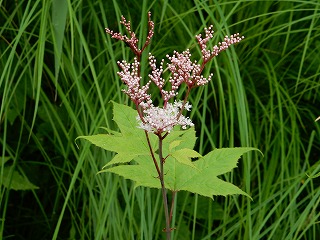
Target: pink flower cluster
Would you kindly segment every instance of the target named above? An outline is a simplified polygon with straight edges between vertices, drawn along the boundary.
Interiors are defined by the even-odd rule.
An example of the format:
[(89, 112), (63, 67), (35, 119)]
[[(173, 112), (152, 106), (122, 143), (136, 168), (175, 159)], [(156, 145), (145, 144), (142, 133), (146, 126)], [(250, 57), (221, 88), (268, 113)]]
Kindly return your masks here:
[(212, 30), (213, 26), (211, 25), (210, 24), (209, 28), (205, 28), (205, 37), (203, 40), (201, 34), (196, 35), (196, 38), (200, 47), (204, 64), (205, 64), (220, 53), (221, 52), (227, 49), (229, 46), (239, 42), (243, 39), (244, 39), (244, 36), (240, 37), (238, 33), (234, 34), (229, 37), (230, 36), (225, 36), (224, 41), (219, 43), (213, 47), (213, 50), (207, 50), (207, 42), (214, 37), (213, 36), (214, 31)]
[[(135, 33), (131, 29), (131, 23), (122, 16), (121, 24), (123, 24), (129, 34), (129, 37), (106, 28), (106, 32), (113, 38), (123, 41), (128, 44), (136, 56), (133, 63), (128, 63), (124, 60), (117, 63), (122, 71), (117, 72), (121, 79), (127, 86), (127, 90), (123, 90), (135, 104), (137, 108), (140, 127), (148, 131), (152, 131), (159, 134), (166, 131), (170, 131), (174, 126), (179, 125), (184, 128), (193, 125), (190, 119), (185, 117), (181, 114), (183, 110), (191, 107), (187, 102), (187, 100), (190, 90), (195, 87), (207, 84), (212, 79), (212, 73), (206, 78), (201, 74), (207, 62), (232, 45), (241, 41), (245, 37), (240, 37), (238, 33), (230, 36), (226, 36), (223, 41), (214, 46), (212, 50), (207, 50), (207, 44), (209, 40), (213, 38), (213, 34), (212, 25), (205, 29), (205, 36), (202, 40), (202, 34), (196, 36), (202, 55), (202, 61), (201, 65), (196, 62), (191, 60), (191, 54), (189, 48), (181, 53), (174, 51), (172, 56), (166, 55), (169, 62), (165, 65), (170, 72), (169, 80), (163, 78), (165, 60), (163, 58), (157, 67), (157, 61), (153, 55), (149, 52), (149, 64), (152, 72), (148, 75), (150, 79), (145, 85), (141, 85), (140, 62), (141, 55), (145, 47), (149, 45), (154, 32), (154, 23), (151, 19), (151, 14), (149, 11), (148, 32), (146, 41), (141, 50), (138, 47), (138, 40)], [(151, 96), (148, 92), (151, 82), (155, 83), (161, 94), (163, 102), (163, 107), (154, 107)], [(176, 101), (172, 104), (168, 101), (177, 95), (179, 87), (183, 83), (187, 85), (187, 92), (183, 102)], [(167, 83), (169, 83), (169, 90), (164, 89)]]
[(134, 58), (134, 62), (132, 63), (128, 63), (124, 60), (123, 59), (120, 63), (118, 60), (118, 65), (122, 70), (121, 72), (117, 72), (123, 82), (128, 86), (128, 90), (123, 90), (137, 106), (141, 106), (144, 109), (149, 107), (152, 106), (152, 102), (150, 94), (148, 94), (149, 86), (151, 82), (150, 80), (146, 85), (140, 87), (141, 77), (139, 73), (139, 67), (140, 63), (137, 60), (137, 58)]
[(131, 29), (131, 22), (126, 20), (125, 16), (121, 16), (121, 19), (120, 24), (123, 24), (125, 27), (130, 36), (130, 37), (123, 35), (120, 33), (116, 33), (108, 28), (105, 28), (106, 33), (110, 34), (112, 38), (114, 38), (122, 41), (128, 44), (129, 46), (135, 54), (139, 57), (140, 57), (143, 50), (149, 45), (154, 33), (154, 23), (151, 19), (151, 14), (152, 13), (148, 12), (148, 29), (149, 29), (148, 33), (147, 38), (143, 47), (141, 50), (138, 47), (138, 41), (139, 41), (135, 34)]

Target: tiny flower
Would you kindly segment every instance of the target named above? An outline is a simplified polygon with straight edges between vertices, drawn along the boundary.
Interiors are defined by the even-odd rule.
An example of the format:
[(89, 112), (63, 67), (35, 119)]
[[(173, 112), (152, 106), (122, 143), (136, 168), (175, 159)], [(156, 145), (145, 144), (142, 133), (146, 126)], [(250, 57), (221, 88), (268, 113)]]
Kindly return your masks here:
[[(143, 111), (144, 115), (143, 122), (141, 120), (139, 116), (137, 116), (137, 120), (139, 124), (139, 127), (149, 132), (160, 133), (168, 131), (169, 133), (173, 128), (175, 126), (180, 125), (184, 130), (189, 126), (193, 126), (193, 122), (189, 118), (179, 114), (183, 104), (181, 101), (175, 101), (173, 104), (169, 103), (164, 108), (151, 106)], [(192, 108), (190, 104), (186, 103), (185, 107), (188, 111)]]
[(164, 60), (162, 59), (161, 63), (159, 68), (157, 68), (156, 61), (155, 57), (150, 53), (149, 54), (149, 64), (151, 68), (151, 74), (149, 74), (149, 77), (155, 84), (160, 90), (164, 87), (165, 83), (165, 79), (162, 78), (163, 70), (163, 68)]
[(163, 71), (164, 59), (161, 60), (160, 66), (161, 67), (157, 68), (156, 61), (155, 57), (150, 53), (149, 54), (149, 64), (151, 68), (151, 74), (149, 74), (149, 77), (155, 84), (159, 89), (162, 96), (163, 102), (164, 100), (164, 105), (173, 97), (174, 97), (178, 94), (176, 90), (180, 87), (169, 79), (169, 82), (171, 82), (171, 90), (168, 91), (163, 89), (165, 85), (166, 80), (162, 77)]
[(181, 53), (179, 53), (175, 51), (174, 52), (173, 56), (171, 56), (167, 55), (167, 57), (171, 62), (168, 66), (169, 70), (172, 72), (172, 76), (170, 77), (169, 81), (172, 85), (174, 90), (177, 90), (179, 86), (180, 86), (182, 82), (186, 83), (190, 88), (197, 86), (205, 85), (207, 83), (211, 80), (212, 74), (210, 74), (208, 78), (206, 78), (201, 75), (202, 69), (200, 65), (195, 61), (191, 62), (191, 55), (189, 49), (186, 50)]
[(129, 35), (129, 37), (120, 33), (117, 33), (113, 31), (108, 28), (105, 28), (106, 33), (110, 34), (112, 38), (122, 41), (128, 44), (128, 45), (132, 50), (135, 54), (140, 56), (145, 48), (149, 45), (154, 33), (154, 23), (151, 19), (151, 14), (152, 13), (148, 12), (148, 29), (149, 29), (147, 37), (145, 43), (142, 48), (141, 51), (138, 47), (138, 43), (139, 39), (137, 38), (135, 33), (131, 29), (131, 22), (126, 20), (125, 16), (121, 16), (121, 20), (119, 23), (124, 25)]
[(203, 59), (205, 63), (206, 63), (214, 57), (218, 55), (220, 52), (225, 50), (231, 45), (240, 42), (245, 37), (241, 36), (240, 38), (239, 33), (231, 35), (229, 38), (229, 36), (225, 36), (224, 41), (219, 43), (213, 47), (213, 50), (207, 50), (207, 42), (214, 37), (213, 36), (214, 31), (212, 30), (213, 26), (212, 25), (208, 27), (210, 28), (205, 28), (205, 37), (203, 40), (201, 34), (196, 35), (196, 38), (200, 47)]
[(139, 67), (139, 63), (135, 57), (133, 64), (128, 63), (124, 60), (118, 63), (119, 67), (123, 70), (121, 72), (117, 72), (123, 82), (128, 86), (128, 90), (123, 90), (130, 98), (136, 105), (140, 105), (142, 108), (146, 108), (152, 105), (151, 95), (147, 93), (149, 89), (150, 81), (145, 85), (144, 86), (140, 86), (141, 78), (139, 75), (138, 71)]

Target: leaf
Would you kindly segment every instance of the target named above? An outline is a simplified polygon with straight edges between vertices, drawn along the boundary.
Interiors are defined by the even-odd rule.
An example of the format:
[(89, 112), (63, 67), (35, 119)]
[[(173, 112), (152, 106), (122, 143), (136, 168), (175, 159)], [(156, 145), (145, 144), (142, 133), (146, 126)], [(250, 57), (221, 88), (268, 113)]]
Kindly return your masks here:
[(174, 158), (179, 162), (185, 164), (194, 168), (195, 168), (195, 165), (192, 163), (191, 158), (203, 157), (199, 154), (199, 153), (191, 149), (184, 148), (176, 151), (170, 154), (170, 155)]
[[(127, 106), (113, 102), (113, 119), (117, 124), (121, 132), (120, 133), (109, 130), (111, 129), (102, 128), (110, 133), (108, 134), (100, 134), (89, 136), (81, 136), (76, 139), (83, 139), (87, 140), (93, 144), (108, 151), (116, 152), (117, 153), (115, 157), (102, 168), (104, 168), (114, 164), (122, 164), (130, 162), (137, 156), (147, 156), (151, 159), (150, 149), (146, 137), (144, 130), (138, 128), (138, 124), (136, 119), (137, 115), (137, 111)], [(191, 128), (183, 131), (177, 130), (173, 131), (167, 136), (163, 142), (163, 156), (168, 156), (173, 153), (172, 157), (177, 157), (180, 162), (188, 165), (194, 167), (191, 161), (191, 157), (199, 157), (194, 150), (184, 150), (184, 153), (178, 151), (183, 148), (192, 148), (195, 144), (196, 140), (194, 128)], [(158, 138), (153, 134), (148, 134), (153, 151), (156, 152), (158, 148)], [(170, 146), (174, 146), (175, 150), (169, 151)]]
[(133, 180), (135, 183), (135, 187), (141, 186), (155, 188), (161, 188), (161, 187), (157, 172), (151, 157), (145, 156), (139, 156), (134, 160), (138, 160), (139, 164), (137, 165), (122, 165), (113, 167), (102, 171), (107, 172), (111, 172), (119, 175), (124, 177), (124, 178)]
[(123, 135), (137, 135), (142, 136), (144, 140), (145, 138), (145, 134), (143, 130), (139, 128), (138, 127), (137, 118), (136, 120), (137, 114), (138, 116), (137, 111), (128, 106), (111, 101), (113, 105), (113, 113), (114, 115), (113, 120), (115, 121)]
[(11, 158), (9, 155), (8, 157), (4, 156), (5, 157), (1, 157), (0, 166), (4, 166), (5, 163), (11, 159)]
[[(150, 156), (149, 146), (146, 137), (145, 132), (137, 127), (138, 126), (136, 118), (137, 112), (133, 109), (127, 106), (119, 104), (112, 102), (114, 106), (113, 112), (114, 114), (113, 120), (114, 119), (120, 129), (121, 133), (115, 133), (105, 128), (111, 133), (115, 134), (100, 134), (89, 136), (81, 136), (76, 139), (83, 139), (87, 140), (93, 144), (106, 150), (118, 153), (113, 160), (106, 164), (104, 167), (114, 164), (125, 163), (132, 161), (133, 158), (140, 155), (146, 155)], [(149, 134), (149, 137), (154, 150), (156, 150), (156, 146), (157, 138), (153, 135)]]
[(224, 196), (234, 194), (242, 194), (248, 196), (247, 194), (237, 187), (220, 179), (216, 176), (229, 172), (236, 167), (239, 157), (249, 151), (257, 149), (251, 148), (225, 148), (221, 149), (216, 149), (193, 163), (198, 170), (192, 168), (188, 168), (183, 165), (177, 166), (177, 162), (171, 164), (174, 172), (171, 181), (167, 183), (168, 186), (172, 186), (175, 191), (184, 190), (199, 194), (204, 196), (211, 197), (214, 195), (220, 195)]
[[(236, 167), (239, 157), (249, 151), (258, 150), (254, 148), (230, 148), (216, 149), (202, 157), (200, 154), (193, 150), (196, 140), (195, 131), (193, 127), (186, 130), (179, 130), (179, 128), (174, 128), (166, 137), (163, 141), (163, 155), (166, 159), (164, 167), (165, 183), (166, 188), (173, 191), (179, 191), (183, 190), (195, 193), (212, 198), (213, 195), (220, 195), (224, 196), (234, 194), (242, 194), (251, 197), (234, 185), (218, 178), (219, 175), (229, 172)], [(98, 146), (106, 150), (116, 152), (116, 156), (107, 164), (106, 164), (101, 172), (111, 172), (132, 180), (134, 181), (136, 186), (142, 186), (156, 188), (161, 188), (157, 170), (152, 159), (145, 131), (137, 127), (136, 111), (127, 106), (113, 102), (114, 107), (113, 111), (114, 115), (113, 119), (117, 124), (121, 133), (116, 133), (108, 129), (105, 129), (111, 134), (99, 134), (91, 136), (82, 136), (77, 138), (85, 139)], [(151, 146), (155, 155), (156, 161), (159, 161), (158, 150), (158, 138), (153, 134), (148, 134)], [(133, 162), (129, 165), (120, 165), (116, 166), (113, 164), (123, 164)], [(191, 161), (192, 158), (200, 158), (195, 161)]]
[[(103, 169), (111, 165), (116, 164), (127, 163), (133, 160), (135, 156), (139, 156), (137, 155), (125, 154), (116, 154), (114, 158), (109, 162), (105, 165), (104, 164)], [(150, 157), (151, 159), (151, 154)]]
[[(216, 149), (206, 155), (193, 163), (196, 168), (192, 168), (186, 165), (181, 163), (174, 158), (167, 159), (165, 163), (165, 184), (166, 188), (172, 191), (179, 191), (183, 190), (195, 193), (212, 198), (213, 195), (221, 195), (223, 196), (235, 194), (241, 194), (250, 197), (250, 196), (234, 185), (218, 178), (219, 175), (229, 172), (236, 167), (239, 157), (248, 151), (259, 150), (254, 148), (223, 148), (221, 149)], [(160, 181), (156, 178), (157, 174), (152, 159), (145, 156), (140, 156), (134, 159), (139, 165), (132, 165), (118, 166), (105, 170), (108, 172), (112, 172), (131, 180), (135, 181), (136, 186), (141, 186), (157, 188), (161, 188)]]
[(316, 174), (312, 176), (311, 176), (307, 174), (305, 174), (309, 177), (307, 178), (316, 178), (320, 176), (320, 172)]
[(169, 151), (172, 151), (175, 147), (179, 146), (182, 141), (181, 140), (177, 140), (172, 142), (169, 144)]
[(180, 130), (177, 128), (171, 131), (169, 135), (164, 139), (163, 146), (163, 156), (167, 156), (180, 149), (193, 149), (195, 145), (196, 141), (195, 131), (193, 127), (186, 130)]
[(8, 167), (4, 167), (3, 170), (3, 180), (2, 185), (7, 188), (15, 190), (28, 190), (37, 189), (40, 188), (36, 186), (29, 181), (27, 177), (23, 176), (17, 171), (12, 169), (13, 167), (14, 166), (10, 166)]
[(89, 141), (93, 144), (106, 150), (115, 152), (119, 153), (137, 155), (144, 155), (149, 149), (147, 145), (148, 144), (143, 144), (142, 139), (138, 136), (133, 136), (127, 137), (122, 135), (120, 136), (116, 136), (108, 134), (96, 134), (98, 135), (86, 136), (77, 137), (80, 138), (85, 139)]

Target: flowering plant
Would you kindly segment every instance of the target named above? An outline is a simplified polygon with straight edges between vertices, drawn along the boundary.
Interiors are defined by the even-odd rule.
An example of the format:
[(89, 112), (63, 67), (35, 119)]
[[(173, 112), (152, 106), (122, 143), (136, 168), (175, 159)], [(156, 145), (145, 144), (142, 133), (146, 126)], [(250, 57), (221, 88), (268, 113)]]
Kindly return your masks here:
[[(231, 45), (239, 42), (244, 38), (236, 34), (225, 37), (223, 41), (208, 51), (207, 46), (208, 41), (213, 38), (213, 27), (205, 28), (205, 38), (200, 34), (196, 36), (197, 41), (201, 50), (202, 58), (201, 64), (191, 60), (191, 54), (189, 48), (181, 53), (174, 51), (172, 56), (166, 56), (169, 61), (165, 67), (171, 72), (168, 79), (163, 78), (166, 60), (162, 59), (158, 67), (155, 57), (149, 52), (149, 63), (151, 70), (147, 83), (142, 85), (141, 69), (140, 65), (142, 53), (150, 43), (154, 33), (154, 24), (149, 11), (148, 32), (146, 40), (141, 49), (139, 49), (137, 36), (131, 29), (131, 23), (122, 16), (121, 24), (125, 26), (129, 36), (116, 33), (106, 27), (106, 31), (113, 38), (123, 41), (131, 48), (135, 56), (133, 63), (129, 63), (125, 60), (117, 62), (121, 70), (118, 74), (121, 80), (127, 87), (123, 92), (128, 95), (135, 106), (135, 110), (127, 106), (113, 102), (114, 120), (120, 129), (120, 133), (105, 129), (110, 133), (81, 137), (102, 148), (117, 153), (113, 159), (105, 165), (101, 172), (112, 172), (134, 181), (136, 185), (161, 189), (162, 193), (166, 222), (165, 232), (167, 239), (170, 239), (173, 224), (171, 223), (173, 208), (168, 206), (167, 190), (172, 191), (172, 207), (176, 192), (183, 190), (188, 191), (212, 198), (213, 195), (220, 195), (241, 194), (251, 197), (234, 185), (219, 179), (217, 176), (228, 172), (235, 168), (240, 156), (256, 148), (229, 148), (215, 149), (204, 156), (193, 150), (196, 140), (194, 126), (190, 118), (183, 114), (184, 110), (191, 111), (191, 106), (188, 102), (188, 98), (192, 89), (206, 84), (213, 78), (211, 73), (206, 79), (202, 74), (204, 68), (209, 61)], [(162, 102), (161, 106), (154, 106), (149, 89), (152, 83), (158, 88), (161, 95)], [(175, 99), (182, 84), (187, 85), (183, 101)]]

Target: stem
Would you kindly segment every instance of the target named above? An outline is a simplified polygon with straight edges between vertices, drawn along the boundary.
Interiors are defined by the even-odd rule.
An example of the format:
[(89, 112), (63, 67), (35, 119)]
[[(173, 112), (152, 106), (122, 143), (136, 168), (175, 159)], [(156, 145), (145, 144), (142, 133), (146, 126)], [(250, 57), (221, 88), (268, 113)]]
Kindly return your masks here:
[[(190, 93), (191, 89), (192, 88), (188, 87), (183, 103), (181, 108), (180, 111), (177, 116), (177, 120), (179, 119), (182, 114), (183, 111), (185, 106)], [(162, 139), (166, 138), (169, 133), (170, 132), (166, 132)]]
[(183, 111), (185, 106), (191, 90), (190, 86), (189, 88), (188, 86), (187, 91), (185, 97), (183, 101), (182, 107), (177, 117), (177, 119), (179, 119), (182, 113), (182, 111)]
[(167, 196), (167, 192), (165, 187), (164, 178), (164, 160), (162, 154), (162, 145), (163, 139), (161, 135), (162, 134), (158, 135), (159, 141), (159, 152), (160, 168), (160, 172), (159, 179), (161, 183), (161, 187), (163, 200), (164, 208), (165, 213), (166, 227), (164, 230), (166, 233), (166, 239), (169, 240), (171, 239), (171, 232), (170, 225), (171, 217), (169, 216), (168, 201)]
[[(159, 154), (160, 168), (156, 159), (151, 145), (149, 136), (146, 130), (145, 133), (149, 148), (154, 164), (156, 168), (161, 185), (163, 201), (165, 213), (166, 227), (164, 230), (166, 233), (166, 239), (169, 240), (171, 239), (171, 230), (170, 225), (172, 216), (173, 206), (173, 201), (170, 211), (170, 217), (169, 214), (167, 192), (165, 187), (164, 178), (164, 164), (165, 160), (163, 157), (163, 147), (162, 145), (164, 137), (161, 136), (161, 133), (157, 134), (159, 141)], [(150, 18), (151, 14), (148, 14), (149, 19), (148, 24), (149, 31), (147, 39), (141, 50), (138, 49), (138, 46), (135, 46), (129, 43), (129, 46), (136, 56), (139, 63), (138, 68), (138, 77), (142, 76), (141, 75), (141, 59), (142, 53), (149, 44), (153, 33), (153, 23)], [(136, 108), (139, 116), (142, 122), (144, 122), (144, 119), (142, 111), (137, 102), (135, 102)], [(174, 198), (175, 193), (172, 197)], [(186, 101), (185, 99), (184, 105)]]
[(149, 136), (147, 131), (145, 131), (145, 133), (148, 144), (151, 155), (155, 166), (159, 177), (160, 179), (161, 171), (157, 162), (156, 158), (155, 158), (153, 150), (151, 145)]
[(171, 202), (170, 215), (170, 224), (172, 220), (173, 211), (174, 207), (175, 197), (177, 192), (176, 191), (172, 191), (172, 198)]

